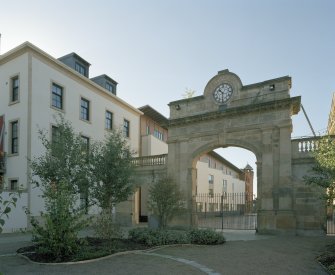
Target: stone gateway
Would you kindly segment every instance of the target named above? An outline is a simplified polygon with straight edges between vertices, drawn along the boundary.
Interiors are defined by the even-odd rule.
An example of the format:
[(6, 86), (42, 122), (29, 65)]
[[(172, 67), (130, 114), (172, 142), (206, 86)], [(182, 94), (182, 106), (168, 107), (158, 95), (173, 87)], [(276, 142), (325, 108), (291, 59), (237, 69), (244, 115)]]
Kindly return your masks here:
[(194, 200), (196, 177), (196, 159), (201, 155), (220, 147), (236, 146), (250, 150), (255, 154), (257, 161), (257, 231), (262, 234), (322, 234), (325, 211), (324, 204), (320, 197), (321, 190), (304, 184), (303, 177), (309, 170), (313, 164), (313, 159), (310, 153), (313, 149), (312, 140), (291, 140), (292, 124), (291, 117), (300, 111), (301, 97), (290, 97), (291, 80), (289, 76), (282, 77), (244, 86), (238, 76), (228, 70), (223, 70), (211, 79), (206, 86), (203, 95), (176, 101), (170, 103), (170, 118), (168, 124), (168, 175), (180, 184), (187, 197), (187, 214), (174, 222), (188, 226), (197, 226), (197, 219)]

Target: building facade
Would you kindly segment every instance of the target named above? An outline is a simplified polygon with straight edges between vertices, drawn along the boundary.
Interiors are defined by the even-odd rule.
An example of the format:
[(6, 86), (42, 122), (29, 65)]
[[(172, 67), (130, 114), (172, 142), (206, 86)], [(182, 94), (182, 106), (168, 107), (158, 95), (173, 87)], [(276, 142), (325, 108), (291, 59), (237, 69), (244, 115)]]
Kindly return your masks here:
[[(39, 138), (38, 130), (46, 130), (51, 135), (55, 119), (60, 114), (71, 123), (75, 131), (81, 135), (88, 142), (95, 140), (102, 140), (107, 132), (113, 129), (120, 129), (128, 140), (131, 147), (136, 153), (140, 151), (140, 117), (142, 112), (116, 96), (117, 82), (105, 75), (89, 79), (89, 63), (75, 53), (56, 59), (29, 42), (25, 43), (0, 56), (0, 145), (0, 181), (4, 196), (9, 192), (20, 189), (22, 193), (18, 205), (13, 211), (11, 220), (6, 221), (4, 231), (10, 232), (27, 227), (29, 223), (22, 207), (27, 208), (33, 216), (37, 216), (44, 208), (40, 190), (31, 185), (30, 180), (31, 172), (28, 161), (43, 153), (43, 147)], [(120, 206), (120, 211), (128, 211), (128, 207)], [(129, 213), (124, 215), (130, 217)]]

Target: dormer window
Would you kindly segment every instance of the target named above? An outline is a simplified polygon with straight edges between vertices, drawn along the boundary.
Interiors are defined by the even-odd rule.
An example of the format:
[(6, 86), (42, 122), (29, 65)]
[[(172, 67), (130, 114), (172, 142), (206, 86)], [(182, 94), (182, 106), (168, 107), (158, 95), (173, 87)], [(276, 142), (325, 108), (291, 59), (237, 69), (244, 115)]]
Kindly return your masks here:
[(105, 88), (112, 93), (115, 94), (114, 87), (114, 85), (108, 82), (105, 83)]
[(116, 95), (117, 91), (117, 85), (118, 83), (110, 77), (104, 74), (103, 75), (97, 76), (93, 78), (91, 78), (91, 80), (111, 93), (115, 95)]
[(86, 77), (89, 77), (89, 71), (90, 63), (89, 63), (81, 57), (75, 53), (74, 52), (57, 59), (59, 60), (82, 75)]
[(75, 65), (75, 70), (79, 73), (85, 76), (87, 75), (86, 70), (86, 68), (82, 65), (80, 63), (76, 62)]

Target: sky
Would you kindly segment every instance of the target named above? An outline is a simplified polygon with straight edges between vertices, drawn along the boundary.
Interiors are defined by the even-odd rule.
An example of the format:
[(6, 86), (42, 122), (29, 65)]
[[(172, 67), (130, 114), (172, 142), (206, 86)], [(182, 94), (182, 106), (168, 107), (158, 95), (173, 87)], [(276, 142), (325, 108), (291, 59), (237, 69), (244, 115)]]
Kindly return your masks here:
[[(238, 75), (244, 85), (251, 84), (287, 75), (292, 77), (291, 96), (300, 96), (316, 134), (325, 134), (332, 97), (335, 87), (335, 0), (140, 0), (95, 0), (59, 0), (55, 1), (41, 0), (0, 0), (0, 28), (1, 38), (0, 53), (2, 54), (24, 42), (29, 41), (56, 58), (60, 57), (71, 52), (75, 52), (91, 63), (90, 77), (105, 73), (118, 82), (118, 96), (137, 108), (148, 104), (169, 118), (168, 102), (182, 99), (186, 89), (195, 90), (195, 96), (202, 94), (208, 81), (221, 70), (228, 69)], [(239, 151), (228, 150), (226, 154), (221, 150), (222, 155), (239, 167), (244, 167), (247, 162), (255, 167), (255, 159), (252, 153), (244, 155)], [(293, 128), (292, 137), (310, 136), (312, 133), (301, 110), (298, 115), (293, 116)]]

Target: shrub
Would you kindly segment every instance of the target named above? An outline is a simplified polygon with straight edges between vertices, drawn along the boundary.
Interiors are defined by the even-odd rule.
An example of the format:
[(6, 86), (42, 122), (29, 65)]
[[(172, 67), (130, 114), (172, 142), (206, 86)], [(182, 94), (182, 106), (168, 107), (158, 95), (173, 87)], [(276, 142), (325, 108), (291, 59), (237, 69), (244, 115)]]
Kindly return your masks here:
[(213, 230), (205, 229), (193, 229), (189, 231), (173, 230), (157, 230), (145, 228), (136, 228), (129, 231), (129, 237), (132, 241), (150, 246), (154, 246), (172, 244), (186, 244), (193, 243), (191, 244), (210, 245), (222, 244), (226, 241), (222, 234)]
[(48, 255), (57, 261), (61, 261), (76, 253), (80, 247), (80, 243), (77, 235), (79, 231), (87, 225), (88, 220), (84, 220), (82, 210), (75, 209), (76, 196), (68, 186), (68, 184), (61, 181), (56, 185), (50, 186), (44, 190), (46, 213), (42, 213), (42, 217), (44, 218), (44, 224), (40, 224), (33, 216), (31, 219), (31, 223), (33, 227), (33, 241), (37, 243), (39, 253)]
[(190, 239), (191, 244), (210, 245), (222, 244), (226, 241), (225, 240), (224, 236), (220, 233), (213, 230), (207, 229), (191, 229), (188, 234)]
[(115, 244), (117, 239), (119, 239), (123, 238), (123, 233), (121, 228), (120, 225), (114, 222), (111, 215), (108, 211), (102, 211), (98, 217), (93, 225), (93, 228), (97, 237), (105, 241), (106, 245), (110, 251), (114, 250), (115, 248)]
[(155, 246), (171, 244), (184, 244), (189, 243), (189, 239), (186, 231), (168, 230), (157, 230), (145, 228), (136, 228), (129, 231), (129, 237), (132, 241), (150, 246)]

